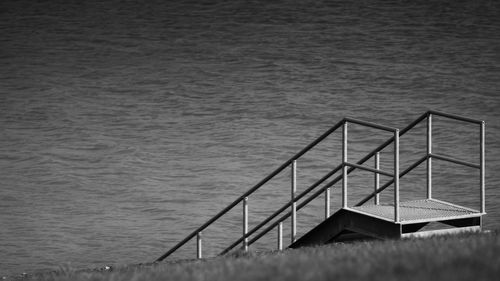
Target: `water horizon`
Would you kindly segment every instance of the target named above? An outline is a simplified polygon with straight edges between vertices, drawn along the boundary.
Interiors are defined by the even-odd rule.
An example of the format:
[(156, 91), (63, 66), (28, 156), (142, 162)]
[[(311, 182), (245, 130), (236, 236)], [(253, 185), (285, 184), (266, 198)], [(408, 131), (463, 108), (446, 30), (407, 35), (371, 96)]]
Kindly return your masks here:
[[(4, 257), (0, 262), (0, 276), (54, 269), (68, 264), (78, 269), (114, 264), (135, 264), (153, 261), (345, 116), (401, 128), (428, 110), (436, 110), (486, 121), (486, 208), (484, 229), (500, 229), (500, 176), (496, 171), (500, 166), (500, 78), (500, 4), (494, 1), (334, 1), (204, 1), (151, 1), (147, 4), (116, 0), (35, 2), (25, 0), (0, 3), (0, 133), (0, 249)], [(436, 118), (436, 150), (472, 162), (477, 161), (477, 141), (474, 128)], [(436, 164), (444, 173), (436, 178), (437, 194), (453, 201), (477, 206), (477, 177), (468, 177), (470, 170)], [(289, 174), (283, 173), (250, 200), (250, 224), (251, 228), (289, 199)], [(338, 136), (334, 136), (312, 153), (305, 164), (299, 163), (298, 191), (304, 190), (315, 177), (339, 163)], [(240, 207), (206, 231), (206, 256), (213, 256), (241, 233)], [(354, 129), (351, 156), (356, 161), (388, 136)], [(402, 139), (403, 164), (418, 156), (425, 146), (424, 127), (419, 127), (416, 133)], [(299, 236), (323, 218), (322, 201), (321, 197), (298, 214)], [(172, 259), (194, 258), (194, 241)], [(274, 232), (254, 249), (274, 248)], [(354, 197), (364, 195), (364, 179), (353, 183)], [(423, 188), (417, 181), (402, 186), (411, 195)], [(332, 211), (339, 207), (339, 187), (332, 192)], [(286, 222), (284, 232), (288, 236), (290, 223)]]

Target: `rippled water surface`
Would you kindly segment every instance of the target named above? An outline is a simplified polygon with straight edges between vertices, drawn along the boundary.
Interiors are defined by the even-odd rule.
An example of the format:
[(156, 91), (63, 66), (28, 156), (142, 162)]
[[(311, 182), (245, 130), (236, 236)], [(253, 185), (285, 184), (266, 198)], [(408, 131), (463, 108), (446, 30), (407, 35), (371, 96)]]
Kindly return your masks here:
[[(500, 1), (148, 1), (10, 1), (0, 3), (0, 253), (0, 275), (51, 269), (66, 264), (77, 267), (152, 261), (345, 116), (348, 116), (402, 128), (429, 108), (486, 120), (486, 229), (500, 227), (500, 175), (496, 172), (500, 166)], [(435, 164), (435, 193), (438, 198), (478, 208), (478, 171), (441, 163)], [(434, 150), (472, 162), (478, 162), (477, 127), (436, 118)], [(340, 133), (335, 133), (298, 163), (298, 190), (304, 190), (313, 180), (338, 164)], [(290, 175), (287, 169), (249, 199), (251, 227), (287, 201), (290, 195)], [(214, 255), (241, 233), (241, 209), (240, 205), (204, 232), (205, 254)], [(390, 136), (386, 134), (354, 126), (350, 131), (349, 157), (354, 162)], [(419, 158), (425, 150), (425, 129), (421, 126), (401, 141), (402, 167)], [(299, 212), (299, 236), (322, 219), (322, 196)], [(423, 167), (401, 183), (403, 199), (423, 195)], [(372, 176), (361, 172), (352, 181), (352, 201), (372, 190)], [(190, 242), (172, 258), (194, 257), (194, 242)], [(274, 247), (275, 231), (254, 247), (258, 249)], [(332, 211), (340, 206), (338, 186), (332, 193)], [(383, 166), (390, 170), (390, 151), (383, 156)], [(285, 223), (285, 235), (289, 235), (289, 222)]]

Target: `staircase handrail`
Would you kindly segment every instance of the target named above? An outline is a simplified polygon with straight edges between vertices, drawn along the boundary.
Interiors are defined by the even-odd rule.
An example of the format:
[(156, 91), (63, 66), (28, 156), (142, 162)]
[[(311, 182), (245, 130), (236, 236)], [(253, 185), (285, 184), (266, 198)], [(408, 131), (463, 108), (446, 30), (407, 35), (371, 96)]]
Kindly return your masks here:
[(261, 187), (291, 164), (291, 163), (299, 158), (314, 147), (331, 134), (343, 125), (344, 119), (337, 123), (316, 139), (300, 151), (263, 179), (239, 197), (229, 205), (214, 216), (201, 226), (199, 227), (177, 244), (164, 254), (155, 261), (161, 261), (170, 255), (185, 244), (190, 240), (233, 208), (241, 202), (247, 197), (256, 191)]
[[(484, 168), (485, 140), (485, 122), (482, 120), (475, 119), (458, 115), (446, 113), (434, 110), (429, 110), (401, 131), (401, 135), (409, 131), (415, 126), (425, 119), (427, 119), (427, 143), (428, 147), (426, 155), (425, 155), (419, 159), (398, 175), (400, 178), (406, 175), (425, 161), (430, 161), (434, 158), (453, 163), (478, 169), (480, 169), (480, 196), (481, 203), (479, 212), (484, 214), (485, 212), (484, 184), (485, 180)], [(433, 153), (431, 148), (432, 144), (432, 115), (435, 115), (464, 122), (476, 124), (480, 125), (480, 163), (477, 164), (447, 156), (439, 154)], [(384, 190), (394, 182), (393, 178), (385, 184), (371, 193), (354, 206), (360, 206), (368, 201)], [(430, 180), (428, 179), (428, 189), (431, 188)], [(428, 197), (430, 200), (431, 196), (430, 191), (428, 190)], [(428, 177), (431, 167), (428, 166)]]

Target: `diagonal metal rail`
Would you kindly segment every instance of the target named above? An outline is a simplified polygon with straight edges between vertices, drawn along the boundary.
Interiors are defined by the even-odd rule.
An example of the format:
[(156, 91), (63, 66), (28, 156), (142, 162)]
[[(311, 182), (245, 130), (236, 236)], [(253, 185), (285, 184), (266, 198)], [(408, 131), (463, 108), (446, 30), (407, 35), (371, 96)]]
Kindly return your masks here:
[(247, 197), (256, 191), (270, 180), (280, 173), (286, 168), (294, 161), (298, 159), (307, 152), (313, 148), (331, 134), (335, 131), (342, 126), (345, 121), (343, 120), (333, 126), (319, 137), (304, 148), (263, 179), (234, 201), (197, 229), (190, 234), (168, 251), (157, 259), (156, 261), (161, 261), (173, 253), (206, 228), (232, 209), (241, 202)]

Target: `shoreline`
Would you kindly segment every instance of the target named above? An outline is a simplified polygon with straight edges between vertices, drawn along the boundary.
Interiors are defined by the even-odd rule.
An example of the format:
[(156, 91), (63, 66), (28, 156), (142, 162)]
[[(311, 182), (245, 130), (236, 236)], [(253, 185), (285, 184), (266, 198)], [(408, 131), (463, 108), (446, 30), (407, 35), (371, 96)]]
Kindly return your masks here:
[(421, 280), (426, 277), (435, 280), (466, 280), (473, 275), (478, 280), (488, 280), (500, 272), (496, 262), (500, 262), (500, 236), (497, 229), (476, 233), (438, 236), (397, 240), (376, 240), (333, 244), (280, 251), (258, 252), (234, 252), (228, 255), (197, 260), (177, 260), (161, 262), (143, 263), (132, 265), (111, 265), (93, 269), (71, 269), (70, 267), (48, 272), (5, 277), (1, 280), (173, 280), (305, 280), (329, 280), (333, 278), (343, 280), (397, 280), (401, 278), (408, 280)]

